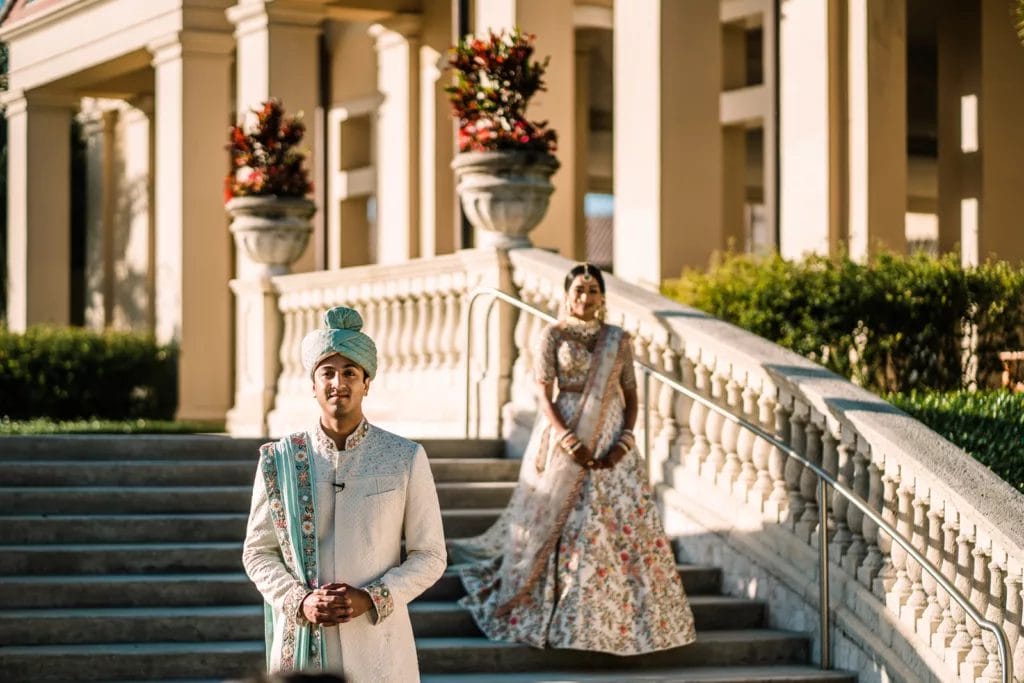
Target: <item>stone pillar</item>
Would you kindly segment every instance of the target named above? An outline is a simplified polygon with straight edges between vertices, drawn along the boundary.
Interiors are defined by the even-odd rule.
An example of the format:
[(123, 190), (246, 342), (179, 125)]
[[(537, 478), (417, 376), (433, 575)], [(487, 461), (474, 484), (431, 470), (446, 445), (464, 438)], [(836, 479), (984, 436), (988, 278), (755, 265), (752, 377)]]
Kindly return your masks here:
[(848, 106), (849, 246), (851, 257), (862, 258), (882, 247), (903, 254), (906, 249), (905, 229), (907, 194), (906, 53), (906, 0), (849, 0), (847, 20), (848, 67), (847, 96)]
[(838, 247), (840, 238), (845, 232), (841, 201), (845, 176), (842, 164), (843, 136), (845, 129), (845, 114), (841, 108), (844, 55), (840, 52), (842, 19), (837, 2), (818, 0), (789, 0), (782, 8), (780, 19), (780, 118), (781, 158), (780, 254), (786, 258), (799, 258), (807, 253), (828, 254)]
[[(937, 102), (939, 251), (945, 253), (960, 250), (966, 264), (974, 263), (977, 259), (978, 202), (980, 186), (979, 143), (977, 114), (980, 91), (980, 44), (981, 38), (980, 7), (978, 1), (942, 0), (937, 3), (938, 84)], [(960, 219), (966, 214), (966, 222)]]
[(455, 128), (447, 93), (443, 90), (450, 84), (450, 74), (445, 71), (448, 57), (447, 48), (451, 41), (451, 3), (424, 3), (423, 22), (419, 61), (420, 76), (419, 97), (420, 144), (419, 149), (420, 209), (419, 249), (421, 258), (451, 253), (461, 244), (461, 235), (454, 224), (455, 204), (454, 175), (451, 168), (455, 142), (454, 133)]
[(115, 285), (112, 325), (119, 329), (142, 330), (152, 332), (154, 328), (153, 301), (153, 279), (154, 217), (152, 195), (153, 98), (146, 96), (134, 99), (120, 114), (120, 176), (115, 202), (115, 228), (113, 276)]
[(234, 406), (227, 414), (226, 429), (233, 436), (269, 436), (267, 417), (274, 405), (277, 380), (280, 373), (280, 353), (282, 337), (282, 317), (277, 307), (278, 295), (270, 279), (233, 279), (229, 285), (236, 298), (235, 353), (236, 367)]
[(545, 217), (529, 235), (534, 246), (554, 249), (568, 258), (583, 258), (586, 247), (582, 240), (583, 230), (576, 225), (582, 212), (577, 206), (581, 196), (576, 187), (580, 179), (577, 172), (576, 107), (576, 70), (574, 4), (573, 0), (475, 0), (474, 33), (485, 36), (489, 30), (510, 30), (517, 26), (524, 32), (536, 35), (535, 56), (540, 59), (551, 56), (545, 78), (547, 91), (535, 94), (527, 113), (532, 121), (546, 121), (558, 134), (558, 148), (555, 154), (562, 166), (551, 179), (555, 188)]
[(86, 326), (94, 330), (103, 330), (112, 323), (114, 305), (114, 206), (118, 178), (114, 175), (116, 131), (119, 112), (115, 109), (104, 109), (96, 102), (80, 115), (86, 152), (85, 251), (84, 321)]
[(31, 325), (42, 323), (66, 324), (70, 323), (70, 125), (78, 99), (39, 93), (7, 93), (5, 98), (8, 129), (7, 325), (12, 331), (22, 331)]
[(705, 268), (712, 252), (725, 246), (722, 221), (723, 159), (719, 106), (722, 77), (722, 50), (718, 0), (640, 0), (616, 4), (614, 12), (615, 95), (614, 144), (615, 221), (614, 264), (616, 275), (656, 289), (663, 279), (678, 276), (684, 266)]
[(156, 335), (161, 342), (176, 341), (180, 347), (178, 419), (223, 419), (230, 404), (233, 366), (232, 351), (231, 301), (227, 285), (231, 275), (232, 245), (223, 204), (223, 176), (226, 164), (225, 132), (231, 120), (231, 59), (234, 43), (230, 33), (189, 31), (172, 34), (150, 45), (155, 71), (155, 190)]
[(378, 110), (376, 142), (377, 190), (377, 261), (382, 264), (399, 262), (420, 256), (419, 211), (420, 207), (419, 184), (420, 37), (421, 21), (419, 15), (396, 15), (384, 22), (371, 25), (370, 32), (377, 52), (378, 88), (384, 99)]
[(980, 222), (978, 234), (978, 255), (981, 262), (992, 255), (1017, 263), (1024, 261), (1024, 221), (1022, 217), (1021, 198), (1024, 192), (1024, 107), (1024, 49), (1007, 14), (1006, 4), (997, 0), (983, 0), (981, 4), (981, 87), (979, 107), (979, 138), (981, 162)]
[[(321, 153), (316, 144), (316, 120), (320, 113), (320, 37), (325, 16), (323, 7), (295, 0), (241, 0), (227, 11), (227, 17), (235, 27), (236, 53), (236, 84), (235, 111), (239, 119), (262, 102), (272, 97), (282, 101), (288, 115), (302, 113), (307, 129), (301, 146), (307, 151), (306, 166), (312, 179), (317, 177), (316, 169)], [(292, 272), (298, 273), (319, 269), (314, 248), (307, 247), (300, 259), (292, 265)], [(236, 250), (237, 273), (242, 277), (255, 273), (258, 268), (241, 250)], [(324, 232), (322, 209), (314, 220), (317, 234)], [(314, 235), (311, 246), (321, 239)]]

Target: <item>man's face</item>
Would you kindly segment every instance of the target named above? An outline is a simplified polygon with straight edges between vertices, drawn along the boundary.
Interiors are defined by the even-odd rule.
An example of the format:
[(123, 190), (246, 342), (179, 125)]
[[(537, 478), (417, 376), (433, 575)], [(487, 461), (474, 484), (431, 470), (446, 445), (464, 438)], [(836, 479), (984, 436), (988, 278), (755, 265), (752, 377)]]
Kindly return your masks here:
[(335, 354), (322, 361), (313, 373), (313, 384), (314, 394), (325, 416), (340, 418), (352, 415), (361, 415), (361, 404), (368, 391), (370, 381), (362, 367), (345, 357)]

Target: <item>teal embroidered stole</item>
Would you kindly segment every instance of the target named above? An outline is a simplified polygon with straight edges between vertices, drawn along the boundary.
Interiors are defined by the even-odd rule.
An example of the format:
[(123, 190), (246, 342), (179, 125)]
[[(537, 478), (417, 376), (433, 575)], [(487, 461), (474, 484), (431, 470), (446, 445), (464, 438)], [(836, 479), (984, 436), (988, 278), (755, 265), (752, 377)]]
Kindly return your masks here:
[[(260, 464), (265, 484), (272, 520), (285, 564), (295, 579), (311, 589), (317, 587), (318, 561), (315, 516), (313, 473), (310, 464), (310, 453), (306, 433), (296, 433), (277, 442), (263, 445), (260, 449)], [(293, 615), (284, 614), (280, 667), (282, 671), (324, 670), (322, 628)], [(267, 665), (269, 670), (275, 627), (273, 609), (269, 604), (264, 604)]]

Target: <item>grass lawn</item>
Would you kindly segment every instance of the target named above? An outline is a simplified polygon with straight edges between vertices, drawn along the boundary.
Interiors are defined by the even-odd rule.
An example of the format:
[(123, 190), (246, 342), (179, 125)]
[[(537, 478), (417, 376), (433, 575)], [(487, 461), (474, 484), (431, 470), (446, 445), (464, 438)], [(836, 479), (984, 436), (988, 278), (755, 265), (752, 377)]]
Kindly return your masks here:
[(226, 430), (224, 422), (155, 420), (147, 419), (119, 420), (87, 420), (57, 421), (45, 418), (38, 418), (30, 420), (10, 420), (4, 417), (0, 422), (0, 436), (7, 435), (90, 434), (182, 434), (205, 433), (222, 433)]

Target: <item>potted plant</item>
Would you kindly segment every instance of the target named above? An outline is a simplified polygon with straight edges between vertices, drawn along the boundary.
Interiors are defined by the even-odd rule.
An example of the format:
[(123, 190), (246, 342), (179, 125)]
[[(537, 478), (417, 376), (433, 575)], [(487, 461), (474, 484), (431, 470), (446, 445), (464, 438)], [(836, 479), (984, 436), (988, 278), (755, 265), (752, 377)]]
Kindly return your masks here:
[(534, 36), (515, 30), (508, 34), (491, 32), (486, 39), (467, 37), (451, 49), (449, 65), (455, 76), (455, 83), (447, 89), (454, 117), (459, 121), (459, 153), (452, 163), (463, 208), (468, 220), (478, 229), (483, 242), (503, 248), (530, 246), (528, 233), (539, 223), (547, 209), (553, 187), (549, 179), (560, 165), (552, 153), (556, 148), (557, 134), (543, 122), (530, 121), (525, 114), (529, 100), (536, 92), (545, 90), (543, 76), (549, 59), (539, 62), (532, 59)]
[(264, 274), (269, 276), (287, 273), (290, 265), (299, 258), (307, 245), (312, 231), (311, 218), (315, 212), (315, 203), (306, 198), (312, 187), (303, 164), (305, 155), (298, 146), (306, 130), (300, 116), (287, 117), (280, 102), (270, 98), (253, 111), (250, 125), (231, 125), (229, 136), (230, 169), (225, 179), (225, 205), (232, 219), (230, 229), (238, 246), (254, 261), (264, 266)]

